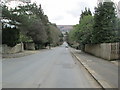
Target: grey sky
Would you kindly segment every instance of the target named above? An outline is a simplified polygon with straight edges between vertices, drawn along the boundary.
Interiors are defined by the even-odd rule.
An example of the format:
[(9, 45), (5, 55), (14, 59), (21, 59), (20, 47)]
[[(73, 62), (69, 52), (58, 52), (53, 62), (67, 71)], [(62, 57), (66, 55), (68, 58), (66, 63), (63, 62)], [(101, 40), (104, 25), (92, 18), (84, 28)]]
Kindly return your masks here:
[[(50, 21), (50, 22), (55, 23), (58, 25), (74, 25), (79, 23), (79, 19), (80, 17), (81, 11), (85, 9), (85, 7), (90, 8), (93, 13), (94, 11), (94, 7), (97, 6), (97, 0), (31, 0), (31, 2), (36, 2), (37, 4), (41, 4), (45, 14), (47, 15)], [(120, 0), (114, 0), (114, 2), (118, 2)], [(13, 6), (14, 6), (13, 4), (18, 4), (16, 3), (12, 3), (12, 7)]]
[(33, 2), (37, 2), (37, 4), (41, 4), (43, 9), (45, 13), (45, 15), (46, 13), (48, 17), (50, 21), (50, 22), (55, 23), (59, 25), (73, 25), (78, 23), (79, 21), (80, 16), (81, 12), (82, 9), (83, 11), (85, 7), (88, 7), (92, 10), (90, 11), (94, 11), (94, 8), (97, 4), (97, 0), (30, 0)]

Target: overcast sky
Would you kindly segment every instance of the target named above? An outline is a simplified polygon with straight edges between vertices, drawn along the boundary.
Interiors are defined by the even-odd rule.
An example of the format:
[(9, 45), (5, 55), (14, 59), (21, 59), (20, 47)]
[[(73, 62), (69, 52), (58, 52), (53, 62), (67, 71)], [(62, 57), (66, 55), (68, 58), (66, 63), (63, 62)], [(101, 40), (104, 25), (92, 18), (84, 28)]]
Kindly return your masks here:
[(48, 18), (49, 18), (50, 22), (55, 23), (58, 25), (73, 25), (78, 24), (80, 15), (81, 14), (81, 10), (84, 10), (85, 7), (88, 7), (92, 10), (90, 11), (94, 11), (94, 8), (97, 4), (97, 0), (30, 0), (33, 2), (37, 1), (36, 2), (38, 3), (36, 4), (41, 4), (45, 14), (47, 14)]
[[(93, 13), (94, 11), (94, 7), (97, 6), (97, 0), (31, 0), (31, 2), (36, 2), (37, 4), (41, 4), (42, 6), (42, 8), (44, 12), (48, 17), (50, 22), (55, 23), (58, 25), (74, 25), (79, 23), (79, 19), (80, 17), (81, 11), (85, 9), (85, 7), (90, 8)], [(120, 1), (120, 0), (114, 0), (114, 2), (116, 2)]]

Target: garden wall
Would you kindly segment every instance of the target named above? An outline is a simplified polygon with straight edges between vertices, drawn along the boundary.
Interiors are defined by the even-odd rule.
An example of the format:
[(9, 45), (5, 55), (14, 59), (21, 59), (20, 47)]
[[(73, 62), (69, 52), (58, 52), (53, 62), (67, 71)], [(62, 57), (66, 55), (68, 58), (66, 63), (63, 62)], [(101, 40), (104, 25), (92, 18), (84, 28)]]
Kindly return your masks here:
[(120, 43), (104, 43), (100, 44), (86, 44), (85, 47), (85, 52), (89, 53), (102, 58), (105, 59), (109, 60), (120, 59)]
[(27, 50), (35, 50), (35, 43), (24, 43), (24, 49)]
[(11, 54), (20, 52), (24, 51), (23, 44), (24, 43), (20, 43), (20, 44), (15, 45), (17, 46), (11, 47), (7, 46), (6, 44), (2, 45), (2, 53), (5, 54)]

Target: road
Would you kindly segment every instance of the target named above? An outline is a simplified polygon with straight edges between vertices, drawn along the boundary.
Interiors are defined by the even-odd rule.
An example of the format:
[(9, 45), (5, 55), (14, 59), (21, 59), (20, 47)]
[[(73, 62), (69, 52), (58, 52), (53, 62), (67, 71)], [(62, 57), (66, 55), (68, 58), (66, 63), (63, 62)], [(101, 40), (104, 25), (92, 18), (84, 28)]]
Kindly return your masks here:
[(7, 59), (3, 60), (2, 68), (3, 72), (3, 88), (100, 88), (100, 87), (96, 82), (89, 74), (72, 56), (68, 48), (65, 48), (65, 45), (62, 45), (62, 46), (54, 48), (50, 49), (52, 50), (47, 50), (41, 51), (35, 54), (19, 58), (9, 59)]

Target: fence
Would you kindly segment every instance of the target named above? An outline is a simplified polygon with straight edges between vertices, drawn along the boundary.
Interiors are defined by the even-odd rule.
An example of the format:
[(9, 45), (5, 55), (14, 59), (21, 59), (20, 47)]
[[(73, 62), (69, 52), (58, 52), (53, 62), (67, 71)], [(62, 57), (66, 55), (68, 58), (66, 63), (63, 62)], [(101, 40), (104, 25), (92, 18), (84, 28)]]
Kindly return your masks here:
[(120, 43), (104, 43), (100, 44), (92, 44), (94, 45), (90, 44), (85, 45), (85, 52), (87, 52), (94, 55), (102, 58), (105, 59), (109, 60), (120, 59)]

